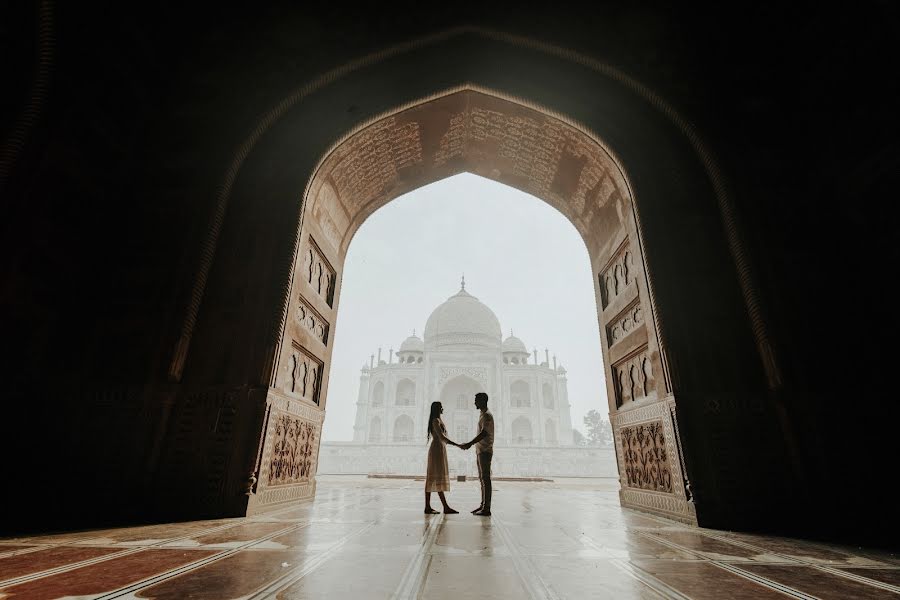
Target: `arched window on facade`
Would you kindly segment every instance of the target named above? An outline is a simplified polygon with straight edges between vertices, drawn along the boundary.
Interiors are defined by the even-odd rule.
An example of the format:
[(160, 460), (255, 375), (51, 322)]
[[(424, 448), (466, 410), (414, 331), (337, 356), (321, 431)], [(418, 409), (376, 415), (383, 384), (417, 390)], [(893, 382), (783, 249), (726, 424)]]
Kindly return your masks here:
[(553, 410), (555, 407), (555, 401), (553, 391), (551, 385), (548, 383), (544, 383), (542, 387), (543, 403), (544, 408)]
[(395, 402), (397, 406), (415, 406), (415, 383), (408, 379), (403, 379), (398, 383)]
[(407, 415), (399, 415), (394, 423), (393, 434), (393, 442), (408, 442), (413, 440), (413, 434), (414, 424), (412, 419)]
[(382, 439), (382, 423), (380, 418), (376, 416), (371, 420), (369, 428), (368, 437), (368, 442), (380, 442)]
[(513, 421), (512, 426), (512, 442), (515, 444), (527, 445), (533, 443), (533, 435), (531, 423), (526, 417), (520, 416)]
[(510, 387), (510, 405), (513, 407), (531, 407), (530, 389), (528, 383), (521, 380), (517, 380), (512, 383)]
[(545, 442), (548, 444), (557, 444), (557, 428), (555, 423), (552, 419), (548, 419), (545, 424)]
[(374, 407), (384, 407), (384, 386), (383, 382), (379, 381), (375, 385), (373, 389), (372, 396), (372, 400), (371, 405)]

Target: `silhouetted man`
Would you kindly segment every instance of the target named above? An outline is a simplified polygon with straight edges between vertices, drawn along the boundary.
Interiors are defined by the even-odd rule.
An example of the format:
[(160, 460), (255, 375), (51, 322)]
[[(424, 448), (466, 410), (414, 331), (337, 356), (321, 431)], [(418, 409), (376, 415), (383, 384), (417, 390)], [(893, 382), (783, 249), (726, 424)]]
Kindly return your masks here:
[(479, 419), (479, 432), (473, 440), (460, 446), (464, 450), (475, 444), (479, 478), (481, 486), (481, 505), (471, 513), (482, 516), (491, 516), (491, 499), (492, 489), (490, 468), (493, 454), (494, 428), (494, 419), (487, 407), (488, 395), (482, 391), (475, 395), (475, 407), (482, 412)]

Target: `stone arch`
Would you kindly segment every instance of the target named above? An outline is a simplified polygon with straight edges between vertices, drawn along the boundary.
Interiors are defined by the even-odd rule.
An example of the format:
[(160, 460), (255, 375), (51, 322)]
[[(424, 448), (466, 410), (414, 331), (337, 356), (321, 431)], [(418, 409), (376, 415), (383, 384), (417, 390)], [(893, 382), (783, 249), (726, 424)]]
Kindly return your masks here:
[(521, 379), (517, 379), (510, 383), (509, 394), (510, 392), (510, 406), (515, 408), (528, 407), (532, 407), (532, 402), (530, 385), (525, 381)]
[(449, 412), (458, 410), (463, 411), (474, 411), (474, 394), (485, 391), (483, 385), (474, 379), (465, 375), (459, 375), (448, 380), (441, 389), (439, 398), (445, 411)]
[[(744, 498), (758, 497), (757, 488), (728, 475), (739, 469), (768, 473), (768, 461), (750, 455), (715, 453), (715, 445), (737, 432), (722, 418), (717, 435), (707, 435), (694, 403), (676, 423), (678, 394), (753, 396), (757, 405), (766, 404), (765, 386), (778, 384), (777, 370), (729, 202), (712, 157), (691, 127), (656, 94), (614, 69), (568, 51), (501, 34), (465, 28), (366, 57), (301, 88), (277, 104), (238, 151), (219, 192), (217, 208), (203, 251), (204, 258), (170, 367), (171, 378), (180, 378), (190, 344), (193, 382), (214, 381), (225, 359), (242, 364), (252, 386), (269, 386), (266, 411), (296, 410), (282, 401), (290, 347), (298, 344), (320, 360), (326, 382), (332, 347), (312, 341), (294, 323), (298, 302), (309, 302), (330, 325), (336, 321), (344, 254), (356, 230), (375, 210), (405, 192), (460, 172), (470, 172), (516, 187), (551, 204), (569, 218), (586, 243), (595, 284), (611, 417), (617, 434), (631, 427), (627, 410), (640, 403), (621, 403), (619, 377), (640, 363), (654, 389), (640, 408), (662, 424), (666, 439), (675, 449), (658, 468), (670, 468), (677, 485), (664, 501), (637, 489), (622, 489), (623, 504), (696, 523), (688, 474), (691, 466), (706, 480), (708, 525), (726, 514), (741, 519)], [(232, 250), (254, 235), (280, 238), (253, 259), (275, 267), (248, 273), (240, 286), (260, 291), (260, 302), (248, 303), (239, 319), (221, 306), (232, 307), (234, 282), (229, 279), (242, 254)], [(608, 329), (635, 302), (646, 316), (630, 347), (612, 345)], [(261, 477), (257, 495), (228, 500), (231, 510), (258, 510), (265, 503), (267, 482)], [(256, 447), (249, 444), (233, 468), (252, 462), (250, 477), (264, 476)], [(363, 110), (347, 117), (347, 95), (373, 89)], [(230, 331), (235, 339), (257, 340), (228, 355), (215, 342)], [(489, 53), (504, 69), (481, 69), (478, 58)], [(261, 184), (269, 201), (266, 219), (258, 219)], [(386, 74), (405, 84), (388, 88), (382, 85)], [(172, 479), (194, 467), (173, 464)], [(204, 324), (194, 334), (202, 298)], [(268, 431), (243, 436), (264, 441)], [(667, 328), (692, 335), (663, 336)], [(672, 374), (670, 364), (691, 365)], [(461, 58), (447, 65), (448, 52)]]
[(556, 406), (554, 394), (552, 387), (549, 383), (546, 382), (542, 384), (542, 391), (543, 405), (545, 409), (553, 410)]
[(410, 415), (402, 414), (395, 419), (392, 432), (392, 442), (409, 442), (414, 440), (414, 423)]
[(513, 444), (520, 445), (531, 445), (534, 441), (532, 425), (530, 419), (524, 416), (519, 416), (512, 421), (511, 428), (511, 440)]
[(383, 430), (382, 425), (382, 421), (380, 417), (376, 416), (371, 419), (369, 426), (367, 438), (369, 442), (381, 442)]
[(379, 408), (384, 406), (385, 402), (385, 387), (383, 381), (377, 381), (373, 387), (371, 399), (371, 406), (375, 408)]
[(400, 406), (414, 406), (416, 401), (416, 384), (411, 380), (405, 378), (398, 382), (395, 396), (395, 405)]

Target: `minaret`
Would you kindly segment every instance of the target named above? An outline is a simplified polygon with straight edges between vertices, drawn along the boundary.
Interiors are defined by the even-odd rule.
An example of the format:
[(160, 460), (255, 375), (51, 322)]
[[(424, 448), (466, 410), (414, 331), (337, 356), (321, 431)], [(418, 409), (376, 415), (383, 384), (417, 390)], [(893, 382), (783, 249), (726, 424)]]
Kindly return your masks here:
[(393, 354), (394, 352), (392, 346), (389, 350), (389, 360), (388, 364), (390, 365), (392, 364)]
[(537, 365), (538, 363), (537, 355), (537, 351), (536, 348), (533, 348), (534, 364)]
[(549, 358), (549, 351), (546, 347), (545, 349), (545, 361), (549, 368), (550, 359)]
[(353, 437), (353, 441), (359, 443), (364, 443), (367, 438), (368, 409), (369, 383), (369, 367), (364, 363), (361, 369), (358, 397), (356, 404), (356, 411)]
[(570, 446), (574, 445), (572, 422), (571, 421), (571, 408), (569, 403), (567, 385), (566, 370), (560, 362), (557, 372), (557, 398), (559, 413), (559, 421), (558, 428), (560, 445), (566, 446)]

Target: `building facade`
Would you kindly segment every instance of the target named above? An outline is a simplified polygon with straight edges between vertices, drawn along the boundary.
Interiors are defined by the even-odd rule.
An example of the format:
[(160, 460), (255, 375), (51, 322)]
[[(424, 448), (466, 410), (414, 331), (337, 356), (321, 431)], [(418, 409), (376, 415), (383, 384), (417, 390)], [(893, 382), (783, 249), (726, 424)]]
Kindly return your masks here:
[(420, 444), (426, 440), (427, 424), (431, 402), (440, 400), (444, 408), (443, 418), (451, 440), (468, 441), (477, 433), (478, 411), (473, 407), (476, 392), (488, 392), (489, 407), (495, 418), (495, 446), (572, 446), (573, 439), (565, 369), (560, 365), (551, 365), (548, 351), (544, 352), (544, 362), (538, 363), (537, 350), (529, 352), (522, 341), (512, 335), (503, 340), (499, 321), (492, 310), (466, 291), (464, 281), (460, 290), (433, 311), (426, 323), (423, 340), (414, 334), (403, 341), (395, 359), (392, 349), (386, 362), (380, 355), (362, 367), (354, 428), (354, 442), (367, 444), (406, 443)]
[[(361, 370), (352, 443), (323, 443), (319, 472), (415, 472), (424, 468), (424, 453), (431, 402), (441, 401), (448, 438), (462, 443), (476, 436), (479, 413), (474, 406), (474, 394), (488, 392), (490, 409), (495, 419), (495, 455), (500, 471), (510, 475), (532, 476), (549, 474), (590, 476), (599, 474), (583, 449), (574, 447), (566, 370), (546, 349), (540, 362), (536, 348), (529, 352), (523, 341), (511, 334), (503, 340), (500, 323), (494, 311), (466, 291), (464, 278), (459, 291), (431, 312), (421, 339), (415, 333), (404, 340), (395, 356), (391, 348), (386, 361), (379, 350)], [(450, 452), (451, 471), (474, 472), (474, 457), (469, 453)]]

